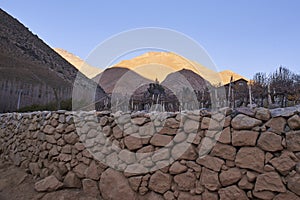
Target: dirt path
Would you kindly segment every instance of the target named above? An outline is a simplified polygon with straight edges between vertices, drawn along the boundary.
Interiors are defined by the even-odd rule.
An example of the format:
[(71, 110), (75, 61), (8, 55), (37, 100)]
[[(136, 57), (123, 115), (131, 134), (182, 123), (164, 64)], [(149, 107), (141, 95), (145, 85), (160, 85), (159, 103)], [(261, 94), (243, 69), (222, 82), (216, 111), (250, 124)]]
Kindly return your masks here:
[(82, 190), (75, 189), (61, 190), (49, 193), (39, 193), (34, 190), (34, 185), (35, 181), (32, 175), (26, 173), (23, 169), (16, 167), (10, 163), (4, 162), (0, 159), (0, 200), (78, 200), (95, 200), (94, 198), (88, 197), (84, 194)]

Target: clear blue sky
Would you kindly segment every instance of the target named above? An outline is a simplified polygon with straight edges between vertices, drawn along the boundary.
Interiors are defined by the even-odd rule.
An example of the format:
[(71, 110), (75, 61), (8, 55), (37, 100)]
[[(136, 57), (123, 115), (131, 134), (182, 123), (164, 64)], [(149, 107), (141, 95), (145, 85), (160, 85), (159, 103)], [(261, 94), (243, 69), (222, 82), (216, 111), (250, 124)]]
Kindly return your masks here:
[(184, 1), (164, 0), (139, 1), (129, 0), (118, 1), (112, 0), (105, 1), (95, 0), (84, 1), (80, 0), (1, 0), (0, 7), (16, 18), (51, 46), (63, 48), (85, 59), (94, 47), (109, 37), (125, 30), (144, 27), (161, 27), (173, 29), (183, 33), (193, 38), (206, 49), (220, 70), (230, 69), (250, 78), (258, 71), (271, 72), (280, 65), (285, 66), (298, 73), (300, 72), (300, 1), (294, 0), (238, 0), (234, 1), (228, 0), (209, 0), (205, 1), (199, 0), (188, 0)]

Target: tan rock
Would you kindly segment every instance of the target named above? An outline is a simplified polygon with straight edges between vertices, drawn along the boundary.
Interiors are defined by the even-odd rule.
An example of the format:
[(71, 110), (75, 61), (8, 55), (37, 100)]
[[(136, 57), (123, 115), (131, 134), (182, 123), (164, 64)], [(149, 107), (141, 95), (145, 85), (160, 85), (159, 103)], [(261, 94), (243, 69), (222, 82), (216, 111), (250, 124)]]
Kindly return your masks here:
[(225, 162), (221, 159), (215, 157), (209, 156), (211, 155), (207, 155), (199, 158), (195, 161), (199, 164), (207, 168), (215, 171), (218, 172), (220, 171), (222, 166), (224, 163)]
[(148, 120), (149, 122), (149, 119), (144, 117), (135, 117), (137, 118), (132, 118), (131, 121), (133, 124), (138, 125), (140, 125), (138, 126), (145, 124)]
[(294, 130), (299, 129), (300, 129), (300, 119), (299, 115), (296, 115), (292, 116), (292, 117), (288, 119), (288, 124), (290, 128)]
[(300, 182), (300, 175), (299, 173), (295, 173), (295, 174), (292, 175), (292, 174), (287, 177), (287, 186), (289, 189), (290, 190), (299, 196), (300, 196), (300, 186), (299, 188)]
[(265, 125), (265, 126), (270, 128), (270, 131), (274, 132), (279, 133), (283, 132), (286, 124), (286, 120), (282, 117), (278, 117), (274, 118), (271, 118)]
[(55, 130), (55, 128), (50, 125), (46, 125), (44, 129), (43, 128), (43, 132), (50, 135), (54, 134)]
[(254, 186), (253, 184), (249, 182), (247, 176), (243, 176), (241, 180), (239, 181), (238, 185), (240, 189), (247, 190), (252, 190)]
[(283, 147), (281, 143), (282, 142), (282, 138), (281, 136), (271, 132), (262, 132), (260, 136), (257, 143), (258, 143), (258, 147), (259, 147), (263, 150), (273, 152), (278, 151), (283, 149)]
[(233, 131), (232, 136), (232, 142), (233, 146), (254, 146), (256, 145), (256, 141), (258, 137), (259, 133), (254, 131), (250, 131), (245, 130), (241, 131)]
[(189, 160), (193, 160), (197, 159), (198, 155), (195, 148), (192, 144), (186, 143), (181, 143), (174, 145), (174, 146), (171, 151), (171, 154), (172, 156), (175, 160), (180, 159)]
[(97, 168), (97, 166), (93, 160), (87, 169), (86, 167), (85, 173), (85, 177), (89, 179), (95, 180), (99, 180), (100, 176), (101, 175), (97, 172), (99, 172)]
[(185, 133), (196, 133), (200, 125), (200, 122), (192, 120), (187, 120), (184, 122), (184, 126), (183, 129)]
[(240, 189), (235, 185), (231, 186), (228, 187), (224, 188), (223, 188), (218, 191), (220, 198), (220, 199), (229, 200), (248, 200), (248, 198), (243, 190)]
[(178, 198), (178, 200), (201, 200), (201, 196), (199, 195), (193, 195), (187, 192), (180, 192)]
[(286, 133), (286, 137), (287, 149), (290, 151), (295, 152), (300, 151), (300, 131), (291, 131)]
[(249, 129), (253, 129), (251, 128), (258, 126), (262, 124), (262, 121), (242, 114), (240, 114), (233, 118), (233, 120), (231, 122), (232, 127), (237, 130)]
[(218, 194), (214, 192), (211, 192), (207, 190), (205, 190), (202, 194), (202, 199), (205, 200), (219, 200)]
[(130, 177), (128, 180), (131, 187), (135, 192), (138, 192), (138, 189), (142, 181), (142, 176), (136, 176), (134, 177)]
[(171, 176), (168, 174), (164, 173), (159, 170), (158, 170), (150, 177), (149, 184), (149, 189), (150, 189), (161, 194), (165, 193), (167, 191), (171, 188), (172, 176)]
[[(269, 172), (262, 174), (258, 175), (255, 185), (255, 191), (264, 191), (281, 192), (286, 192), (286, 189), (283, 183), (282, 182), (281, 177), (275, 172)], [(271, 183), (273, 184), (270, 184)]]
[(280, 157), (273, 158), (270, 162), (275, 168), (275, 169), (283, 175), (287, 175), (295, 166), (296, 164), (287, 153), (283, 153)]
[(173, 163), (169, 169), (170, 174), (179, 174), (184, 172), (187, 171), (187, 167), (186, 166), (181, 164), (177, 161)]
[(222, 144), (217, 142), (215, 146), (213, 148), (211, 152), (212, 157), (213, 156), (216, 156), (221, 158), (233, 161), (235, 158), (236, 154), (236, 150), (233, 146)]
[(261, 172), (263, 171), (264, 163), (264, 152), (258, 148), (256, 147), (242, 147), (238, 152), (235, 161), (237, 167), (249, 169), (256, 171)]
[(88, 166), (82, 163), (80, 163), (76, 166), (75, 166), (73, 170), (76, 175), (80, 178), (85, 178), (85, 171), (88, 167)]
[[(164, 200), (163, 196), (152, 191), (151, 191), (147, 193), (144, 192), (144, 195), (140, 196), (139, 196), (137, 200)], [(143, 188), (147, 188), (145, 187), (140, 187)], [(149, 191), (146, 189), (145, 189), (145, 190)]]
[(266, 200), (272, 200), (275, 196), (274, 192), (268, 191), (261, 191), (259, 192), (254, 190), (252, 194), (253, 194), (253, 196), (259, 199)]
[(76, 133), (72, 132), (63, 136), (64, 140), (69, 144), (76, 144), (74, 143), (78, 142), (79, 137), (78, 136)]
[(174, 129), (178, 129), (180, 125), (180, 121), (178, 121), (174, 118), (168, 118), (165, 120), (165, 124), (163, 124), (167, 127), (169, 127)]
[(140, 148), (144, 145), (142, 143), (141, 138), (133, 136), (127, 136), (126, 138), (125, 136), (124, 142), (126, 146), (129, 150), (135, 150)]
[(293, 193), (289, 191), (285, 192), (287, 193), (281, 193), (275, 196), (273, 200), (299, 200), (299, 196), (298, 196)]
[(218, 141), (221, 143), (226, 144), (230, 144), (231, 142), (231, 138), (230, 127), (228, 127), (224, 129), (219, 136)]
[(100, 192), (103, 199), (118, 200), (120, 199), (125, 200), (129, 200), (136, 199), (137, 194), (133, 191), (124, 175), (120, 172), (109, 168), (110, 169), (108, 169), (102, 173), (100, 180), (99, 185)]
[(74, 172), (71, 171), (70, 170), (64, 179), (63, 183), (64, 187), (69, 188), (81, 188), (81, 182), (79, 178), (78, 178)]
[(211, 191), (217, 191), (220, 187), (221, 186), (219, 181), (218, 174), (218, 173), (213, 171), (206, 168), (203, 168), (202, 171), (200, 179), (201, 186), (202, 185), (206, 188)]
[(88, 196), (95, 197), (99, 197), (100, 195), (100, 194), (97, 183), (96, 181), (89, 179), (83, 179), (82, 181), (83, 189), (84, 193), (88, 195)]
[(154, 134), (150, 141), (150, 145), (151, 144), (154, 146), (163, 147), (167, 145), (172, 141), (173, 137), (171, 136), (158, 134)]
[(259, 108), (257, 108), (256, 111), (255, 118), (259, 119), (260, 120), (266, 121), (270, 119), (271, 115), (270, 111), (268, 109), (261, 107)]
[(222, 186), (228, 186), (238, 182), (241, 179), (242, 175), (240, 169), (236, 168), (231, 168), (225, 171), (221, 171), (220, 176), (219, 174), (219, 179)]
[(175, 197), (173, 192), (169, 191), (166, 192), (166, 194), (165, 192), (163, 196), (165, 200), (175, 200)]
[(36, 191), (41, 192), (46, 192), (44, 191), (51, 192), (60, 189), (63, 185), (63, 183), (58, 180), (54, 175), (51, 175), (37, 182), (36, 182), (34, 187)]
[(178, 185), (178, 189), (184, 191), (188, 191), (194, 188), (195, 188), (196, 180), (196, 175), (195, 177), (194, 173), (190, 172), (185, 172), (187, 173), (184, 173), (174, 176), (174, 182)]

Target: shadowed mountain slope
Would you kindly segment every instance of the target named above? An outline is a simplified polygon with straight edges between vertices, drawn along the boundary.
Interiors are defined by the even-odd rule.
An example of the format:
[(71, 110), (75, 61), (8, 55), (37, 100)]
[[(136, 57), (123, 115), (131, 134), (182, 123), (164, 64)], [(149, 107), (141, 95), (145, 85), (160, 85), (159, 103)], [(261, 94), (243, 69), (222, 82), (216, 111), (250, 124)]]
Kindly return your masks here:
[[(86, 94), (92, 98), (93, 94), (88, 94), (96, 87), (94, 83), (83, 75), (73, 66), (54, 51), (46, 44), (23, 25), (4, 11), (0, 9), (0, 90), (0, 112), (13, 111), (17, 109), (19, 104), (19, 108), (36, 104), (42, 105), (68, 99), (72, 98), (72, 90), (75, 79), (79, 86), (86, 89)], [(100, 87), (96, 91), (103, 96), (105, 93)]]

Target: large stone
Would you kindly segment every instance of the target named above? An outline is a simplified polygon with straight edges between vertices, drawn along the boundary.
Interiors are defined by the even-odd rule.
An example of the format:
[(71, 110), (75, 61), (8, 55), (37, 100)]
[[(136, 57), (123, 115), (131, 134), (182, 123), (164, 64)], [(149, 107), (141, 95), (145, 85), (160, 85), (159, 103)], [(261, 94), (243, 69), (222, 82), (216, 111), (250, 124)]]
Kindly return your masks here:
[(93, 161), (85, 171), (85, 177), (89, 179), (95, 180), (99, 180), (100, 176), (101, 175), (97, 172), (99, 172), (97, 168), (97, 166), (94, 161)]
[(98, 197), (100, 194), (98, 187), (98, 185), (96, 181), (89, 179), (83, 179), (82, 181), (83, 189), (84, 193), (88, 195), (89, 196), (94, 197)]
[(183, 173), (175, 176), (174, 178), (174, 182), (178, 185), (178, 189), (184, 191), (188, 191), (194, 188), (195, 188), (196, 180), (196, 175), (195, 177), (194, 173), (190, 172), (185, 172), (187, 173)]
[(266, 121), (270, 119), (271, 115), (270, 111), (268, 109), (261, 107), (259, 108), (257, 108), (256, 111), (255, 118), (259, 119), (260, 120)]
[(186, 166), (181, 164), (177, 161), (173, 163), (169, 169), (170, 174), (179, 174), (183, 172), (187, 171), (187, 167)]
[(193, 160), (197, 159), (198, 155), (196, 150), (194, 146), (192, 144), (186, 143), (181, 143), (174, 145), (174, 146), (171, 151), (171, 154), (172, 156), (175, 160), (180, 159), (189, 160)]
[(282, 117), (277, 117), (275, 118), (271, 118), (265, 125), (270, 128), (270, 131), (274, 132), (279, 133), (283, 132), (286, 124), (286, 120)]
[(127, 136), (126, 138), (125, 136), (124, 142), (126, 146), (129, 150), (135, 150), (141, 148), (143, 146), (141, 138), (133, 136)]
[(35, 183), (35, 190), (39, 192), (46, 192), (44, 191), (51, 192), (60, 189), (63, 185), (63, 183), (58, 180), (54, 175), (51, 175)]
[(286, 133), (286, 137), (287, 149), (290, 151), (295, 152), (300, 151), (300, 131), (290, 131), (292, 132), (288, 132)]
[(274, 198), (275, 197), (275, 193), (270, 191), (255, 191), (255, 189), (252, 193), (254, 197), (258, 198), (256, 199), (266, 200), (270, 200)]
[(225, 144), (230, 144), (231, 142), (231, 136), (230, 127), (228, 127), (224, 129), (219, 136), (218, 141), (219, 142)]
[(290, 128), (294, 130), (299, 129), (300, 129), (300, 119), (299, 115), (294, 115), (294, 116), (288, 119), (288, 124)]
[(279, 151), (283, 149), (282, 142), (282, 138), (281, 136), (271, 132), (262, 132), (259, 138), (257, 143), (259, 148), (260, 147), (263, 150), (271, 152)]
[(264, 163), (264, 152), (258, 148), (256, 147), (242, 147), (238, 152), (235, 161), (236, 166), (243, 168), (250, 169), (255, 171), (262, 172), (263, 171)]
[(164, 173), (159, 170), (158, 170), (150, 177), (149, 184), (149, 189), (150, 189), (158, 193), (162, 194), (169, 190), (171, 188), (172, 176), (168, 174)]
[(73, 144), (72, 145), (76, 143), (77, 142), (79, 138), (77, 134), (73, 132), (70, 133), (63, 136), (64, 140), (69, 144)]
[(184, 124), (184, 132), (187, 133), (196, 133), (200, 125), (200, 122), (199, 122), (192, 120), (186, 120)]
[(206, 189), (202, 194), (202, 199), (205, 200), (219, 200), (218, 193), (214, 192), (211, 192)]
[(50, 125), (46, 125), (44, 129), (43, 128), (43, 132), (47, 134), (52, 134), (50, 135), (54, 134), (55, 130), (55, 128)]
[(232, 134), (232, 142), (233, 146), (255, 146), (256, 142), (257, 139), (259, 134), (258, 132), (252, 131), (242, 130), (244, 131), (234, 131)]
[(283, 175), (286, 175), (295, 167), (296, 163), (289, 155), (287, 152), (285, 152), (279, 157), (273, 158), (270, 162), (275, 168), (275, 169)]
[(240, 169), (236, 168), (231, 168), (226, 171), (222, 171), (219, 176), (220, 182), (222, 185), (223, 186), (228, 186), (238, 182), (241, 179), (242, 175)]
[(217, 142), (215, 146), (213, 148), (211, 152), (212, 157), (213, 156), (216, 156), (224, 159), (233, 161), (235, 158), (236, 154), (236, 150), (233, 146), (222, 144)]
[[(282, 182), (281, 177), (275, 172), (269, 172), (262, 174), (258, 175), (255, 185), (255, 191), (264, 191), (281, 192), (286, 192), (286, 189), (283, 183)], [(273, 184), (270, 184), (271, 183)]]
[(118, 200), (120, 199), (125, 200), (129, 200), (136, 199), (136, 193), (133, 191), (124, 175), (120, 172), (109, 168), (110, 169), (108, 169), (102, 173), (100, 180), (99, 185), (100, 192), (103, 199)]
[(201, 200), (201, 196), (199, 195), (192, 195), (191, 193), (185, 192), (180, 192), (178, 196), (178, 200)]
[(79, 163), (79, 164), (75, 166), (73, 170), (78, 177), (81, 178), (85, 178), (85, 172), (88, 167), (88, 166), (82, 163)]
[(221, 159), (215, 157), (209, 156), (211, 155), (206, 155), (206, 156), (199, 158), (196, 160), (197, 163), (207, 168), (215, 171), (218, 172), (220, 171), (222, 166), (224, 163), (225, 162)]
[(151, 122), (144, 124), (143, 126), (139, 127), (139, 134), (142, 136), (149, 137), (153, 136), (153, 135), (155, 132), (154, 124)]
[(218, 173), (203, 167), (200, 179), (200, 183), (206, 188), (211, 191), (217, 191), (220, 187), (221, 186), (219, 181), (218, 174)]
[(293, 193), (289, 191), (285, 192), (287, 193), (281, 193), (275, 196), (273, 200), (299, 200), (299, 196), (298, 196)]
[(131, 187), (135, 192), (138, 192), (138, 189), (142, 181), (142, 176), (133, 176), (135, 177), (130, 177), (128, 180)]
[(172, 141), (173, 137), (171, 136), (158, 134), (154, 134), (150, 141), (150, 145), (151, 144), (154, 146), (163, 147), (170, 143)]
[(298, 173), (294, 173), (296, 174), (292, 174), (287, 177), (287, 187), (293, 192), (299, 196), (300, 196), (300, 174)]
[(245, 115), (241, 114), (238, 114), (231, 122), (231, 124), (233, 128), (239, 130), (248, 129), (252, 129), (254, 127), (258, 126), (262, 124), (262, 121)]
[(81, 186), (81, 182), (79, 178), (78, 178), (74, 172), (71, 171), (70, 170), (64, 179), (63, 183), (64, 185), (64, 187), (69, 188), (80, 188)]
[(243, 190), (239, 189), (236, 185), (232, 185), (234, 186), (230, 186), (225, 188), (220, 189), (218, 192), (221, 200), (248, 200), (248, 198)]

